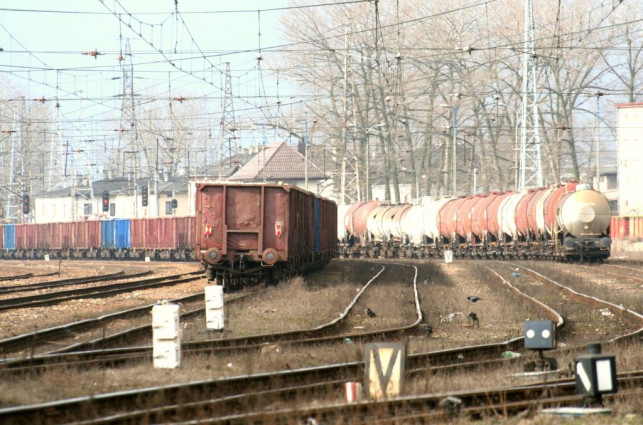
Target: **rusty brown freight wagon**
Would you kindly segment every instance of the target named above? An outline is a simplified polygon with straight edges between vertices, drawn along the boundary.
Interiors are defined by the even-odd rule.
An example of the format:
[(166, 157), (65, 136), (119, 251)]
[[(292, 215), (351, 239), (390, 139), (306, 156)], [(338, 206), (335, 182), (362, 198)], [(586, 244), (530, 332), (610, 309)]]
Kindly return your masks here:
[(288, 276), (305, 273), (323, 266), (336, 255), (337, 243), (337, 207), (335, 203), (293, 186), (286, 185), (254, 184), (209, 183), (198, 185), (196, 201), (195, 251), (205, 270), (209, 281), (234, 286), (261, 280), (276, 282)]

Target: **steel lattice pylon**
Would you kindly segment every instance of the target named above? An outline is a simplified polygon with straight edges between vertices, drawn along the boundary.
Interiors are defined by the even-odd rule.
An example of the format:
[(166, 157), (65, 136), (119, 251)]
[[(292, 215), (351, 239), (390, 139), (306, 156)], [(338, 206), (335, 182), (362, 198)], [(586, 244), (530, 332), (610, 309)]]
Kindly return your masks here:
[(238, 152), (238, 141), (233, 104), (232, 87), (230, 67), (230, 63), (226, 61), (224, 90), (221, 126), (221, 156), (220, 169), (228, 165), (231, 169), (238, 168), (239, 163)]
[(137, 127), (135, 109), (134, 91), (133, 82), (134, 78), (133, 73), (133, 65), (129, 39), (125, 39), (125, 44), (124, 53), (119, 56), (121, 63), (123, 85), (121, 110), (121, 114), (119, 134), (119, 143), (117, 153), (120, 157), (121, 153), (124, 157), (118, 162), (124, 163), (123, 172), (127, 173), (133, 171), (125, 167), (126, 163), (125, 152), (130, 151), (136, 148), (135, 143), (137, 139)]
[(533, 14), (533, 0), (526, 0), (525, 15), (525, 30), (523, 60), (523, 78), (522, 95), (523, 99), (522, 120), (519, 173), (519, 188), (531, 188), (543, 186), (543, 180), (541, 163), (540, 142), (538, 111), (538, 97), (536, 81), (536, 70), (535, 37)]

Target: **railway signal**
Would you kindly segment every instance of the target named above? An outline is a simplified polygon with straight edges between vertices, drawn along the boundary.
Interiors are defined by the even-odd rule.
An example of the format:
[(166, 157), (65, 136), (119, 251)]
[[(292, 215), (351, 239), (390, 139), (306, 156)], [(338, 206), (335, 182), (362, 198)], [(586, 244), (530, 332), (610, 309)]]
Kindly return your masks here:
[(593, 343), (588, 345), (588, 354), (578, 356), (574, 357), (574, 368), (575, 372), (577, 393), (584, 396), (584, 403), (587, 405), (597, 405), (602, 406), (602, 394), (616, 393), (618, 391), (615, 359), (615, 355), (606, 355), (601, 353), (601, 347), (599, 343)]
[(524, 344), (526, 349), (537, 350), (539, 354), (539, 359), (525, 364), (524, 368), (526, 372), (532, 372), (538, 369), (543, 372), (548, 371), (553, 371), (558, 369), (557, 359), (544, 357), (543, 350), (551, 350), (556, 348), (556, 328), (554, 323), (550, 320), (526, 320), (524, 323)]
[(109, 211), (109, 193), (106, 191), (104, 191), (102, 195), (102, 208), (103, 212), (105, 212)]
[(146, 185), (144, 186), (142, 186), (142, 205), (143, 207), (147, 207), (148, 205), (148, 186)]
[(22, 197), (22, 210), (24, 215), (29, 214), (30, 210), (30, 199), (29, 195), (25, 194)]

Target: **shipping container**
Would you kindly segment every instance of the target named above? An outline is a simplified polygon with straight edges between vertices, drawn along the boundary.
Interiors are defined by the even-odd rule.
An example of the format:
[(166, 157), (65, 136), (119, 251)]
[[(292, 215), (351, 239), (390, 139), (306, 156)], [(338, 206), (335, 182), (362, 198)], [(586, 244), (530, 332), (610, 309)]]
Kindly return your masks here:
[(102, 220), (101, 243), (101, 247), (108, 249), (127, 249), (131, 246), (130, 233), (130, 219), (113, 219), (111, 220)]

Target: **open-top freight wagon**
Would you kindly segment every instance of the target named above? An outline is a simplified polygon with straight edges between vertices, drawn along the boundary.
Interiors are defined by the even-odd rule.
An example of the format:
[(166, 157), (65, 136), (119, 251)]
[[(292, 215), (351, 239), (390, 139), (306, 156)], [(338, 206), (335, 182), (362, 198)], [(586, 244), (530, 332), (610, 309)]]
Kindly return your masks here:
[(0, 226), (0, 257), (11, 259), (43, 259), (46, 255), (51, 259), (59, 258), (78, 259), (88, 258), (93, 259), (126, 259), (139, 260), (148, 257), (153, 260), (195, 260), (194, 249), (194, 217), (153, 217), (148, 218), (95, 220), (76, 221), (72, 222), (7, 224)]
[(275, 282), (292, 275), (301, 274), (320, 268), (327, 263), (336, 255), (337, 243), (337, 205), (333, 202), (293, 186), (286, 185), (226, 183), (209, 183), (197, 185), (196, 208), (196, 254), (205, 269), (208, 280), (227, 285), (234, 286), (260, 280)]

